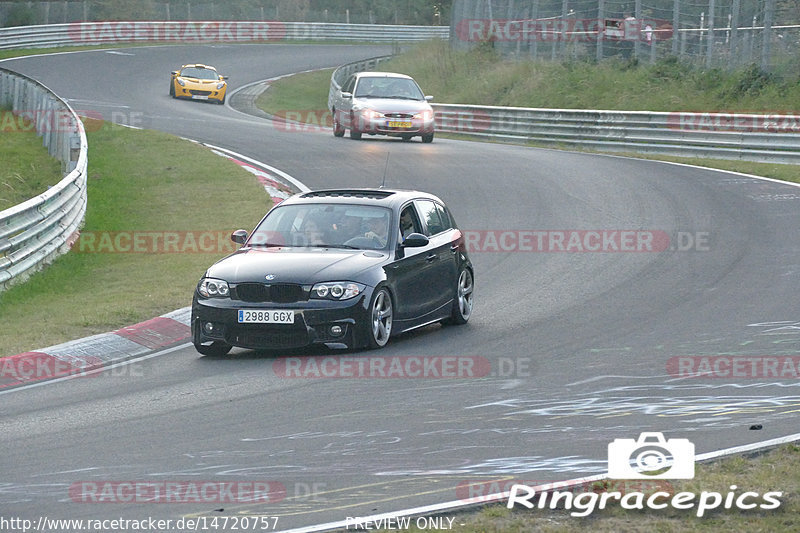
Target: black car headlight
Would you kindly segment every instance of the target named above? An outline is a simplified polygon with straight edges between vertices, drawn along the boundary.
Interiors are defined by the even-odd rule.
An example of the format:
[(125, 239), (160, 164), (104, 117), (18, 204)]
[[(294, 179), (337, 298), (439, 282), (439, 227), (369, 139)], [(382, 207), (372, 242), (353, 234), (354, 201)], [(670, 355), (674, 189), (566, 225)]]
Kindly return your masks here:
[(310, 295), (312, 299), (345, 300), (353, 298), (363, 293), (366, 286), (362, 284), (342, 281), (343, 282), (328, 282), (315, 284), (312, 289)]
[(211, 278), (203, 278), (198, 285), (198, 293), (204, 297), (209, 298), (227, 298), (230, 294), (230, 290), (227, 281)]

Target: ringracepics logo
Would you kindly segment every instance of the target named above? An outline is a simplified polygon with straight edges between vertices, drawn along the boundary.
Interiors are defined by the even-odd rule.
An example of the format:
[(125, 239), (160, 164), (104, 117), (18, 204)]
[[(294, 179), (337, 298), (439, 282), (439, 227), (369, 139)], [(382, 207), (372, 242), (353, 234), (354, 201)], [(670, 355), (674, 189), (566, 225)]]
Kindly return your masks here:
[(638, 440), (630, 439), (617, 439), (608, 445), (608, 460), (609, 478), (617, 479), (692, 479), (694, 475), (694, 445), (686, 439), (672, 439), (666, 442), (662, 433), (642, 433)]
[[(736, 485), (731, 485), (726, 495), (713, 491), (703, 491), (698, 494), (686, 491), (679, 492), (663, 490), (622, 492), (617, 490), (576, 493), (570, 490), (558, 490), (553, 484), (534, 487), (523, 484), (514, 484), (509, 492), (507, 507), (511, 509), (518, 504), (528, 509), (552, 509), (563, 508), (570, 511), (571, 516), (584, 517), (599, 509), (604, 509), (611, 503), (617, 503), (624, 510), (661, 510), (670, 507), (680, 510), (695, 510), (696, 516), (701, 517), (710, 511), (723, 509), (754, 510), (752, 509), (773, 510), (780, 507), (782, 491), (773, 491), (762, 494), (751, 491), (740, 492)], [(656, 479), (694, 479), (695, 445), (686, 439), (665, 439), (661, 432), (644, 432), (636, 439), (617, 439), (608, 445), (608, 478), (613, 479)]]

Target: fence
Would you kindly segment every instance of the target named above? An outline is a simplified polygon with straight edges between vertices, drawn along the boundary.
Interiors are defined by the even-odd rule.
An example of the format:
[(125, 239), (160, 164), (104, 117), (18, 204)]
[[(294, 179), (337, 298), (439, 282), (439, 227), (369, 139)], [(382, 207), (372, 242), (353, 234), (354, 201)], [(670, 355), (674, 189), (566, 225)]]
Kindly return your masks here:
[(60, 182), (43, 193), (27, 201), (0, 212), (0, 291), (14, 282), (23, 280), (26, 276), (69, 249), (69, 243), (83, 222), (87, 201), (86, 189), (87, 143), (83, 125), (71, 108), (61, 99), (40, 83), (11, 71), (0, 69), (0, 108), (8, 109), (31, 120), (51, 155), (61, 161), (65, 176)]
[(586, 148), (594, 150), (741, 160), (776, 163), (800, 164), (800, 115), (771, 115), (675, 112), (671, 113), (586, 110), (570, 110), (434, 104), (437, 131), (470, 134), (489, 138)]
[(467, 48), (486, 41), (505, 55), (543, 59), (581, 59), (600, 60), (610, 57), (632, 58), (652, 62), (662, 57), (673, 56), (708, 67), (735, 67), (752, 63), (759, 64), (764, 71), (778, 68), (797, 69), (800, 40), (800, 3), (774, 0), (453, 0), (451, 41), (455, 47)]

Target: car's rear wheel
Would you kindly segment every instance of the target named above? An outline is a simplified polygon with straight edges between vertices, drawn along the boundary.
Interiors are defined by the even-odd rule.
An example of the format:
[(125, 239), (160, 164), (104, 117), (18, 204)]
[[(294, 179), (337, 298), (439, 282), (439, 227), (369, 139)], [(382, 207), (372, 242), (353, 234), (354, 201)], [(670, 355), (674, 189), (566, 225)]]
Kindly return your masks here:
[(362, 133), (351, 128), (350, 133), (350, 138), (354, 140), (360, 140), (362, 137)]
[(345, 129), (342, 125), (338, 117), (335, 108), (332, 112), (333, 116), (333, 135), (336, 137), (343, 137), (345, 133)]
[(431, 133), (422, 135), (422, 142), (425, 143), (430, 143), (433, 141), (434, 137), (434, 133), (432, 131)]
[(468, 268), (464, 268), (461, 272), (458, 278), (456, 298), (454, 302), (449, 323), (454, 324), (465, 324), (470, 318), (473, 308), (474, 279), (472, 273)]
[(223, 356), (230, 352), (233, 346), (217, 341), (213, 341), (210, 345), (194, 344), (195, 348), (200, 354), (208, 356)]
[(386, 345), (391, 335), (393, 315), (393, 310), (391, 296), (386, 288), (379, 288), (374, 294), (370, 308), (371, 312), (369, 344), (369, 348), (380, 348)]
[(402, 135), (401, 137), (403, 141), (407, 142), (411, 140), (413, 136), (411, 135)]

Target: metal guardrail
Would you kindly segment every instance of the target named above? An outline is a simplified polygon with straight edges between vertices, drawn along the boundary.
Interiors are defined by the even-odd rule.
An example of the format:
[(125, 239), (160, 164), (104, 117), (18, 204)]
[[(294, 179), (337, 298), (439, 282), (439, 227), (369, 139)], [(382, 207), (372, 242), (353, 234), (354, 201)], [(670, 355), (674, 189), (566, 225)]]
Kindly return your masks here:
[(172, 22), (152, 21), (137, 22), (90, 22), (4, 28), (0, 29), (0, 49), (9, 49), (65, 46), (142, 43), (273, 42), (299, 40), (324, 41), (346, 41), (392, 43), (404, 43), (422, 41), (435, 38), (448, 39), (450, 29), (446, 26), (413, 26), (265, 21), (261, 22), (231, 21), (176, 21)]
[(0, 291), (13, 283), (24, 280), (26, 276), (67, 251), (83, 221), (87, 203), (86, 183), (87, 161), (87, 142), (83, 124), (68, 104), (39, 82), (14, 72), (0, 68), (0, 107), (31, 120), (51, 156), (61, 161), (65, 176), (60, 182), (34, 198), (0, 212)]
[(437, 131), (467, 134), (506, 140), (582, 147), (595, 150), (739, 160), (774, 163), (800, 164), (800, 115), (771, 115), (708, 113), (582, 110), (521, 108), (443, 104), (433, 104), (436, 117)]

